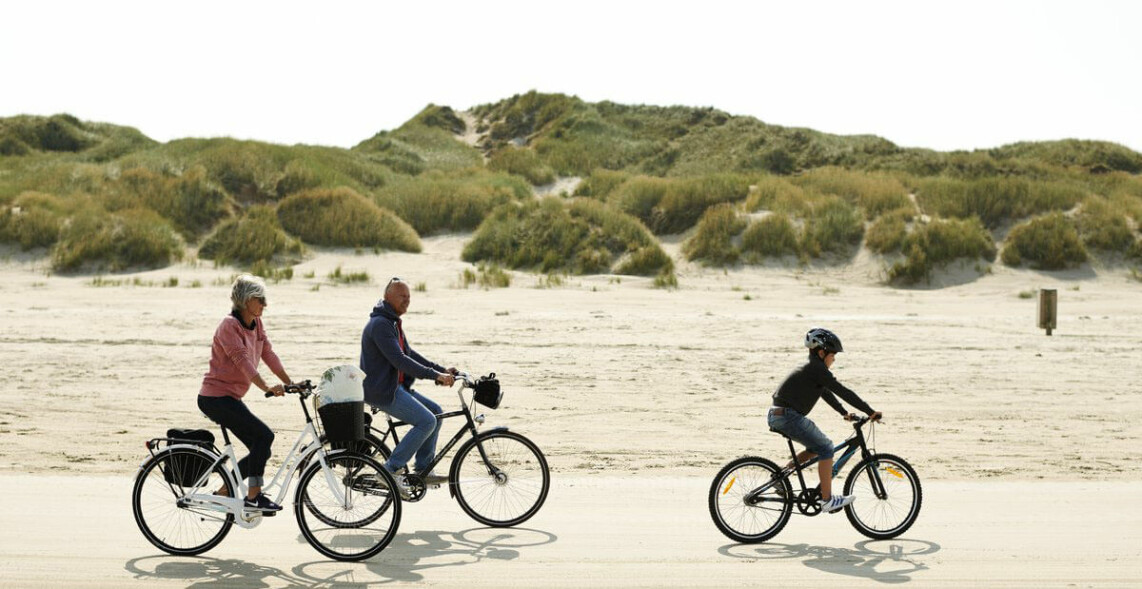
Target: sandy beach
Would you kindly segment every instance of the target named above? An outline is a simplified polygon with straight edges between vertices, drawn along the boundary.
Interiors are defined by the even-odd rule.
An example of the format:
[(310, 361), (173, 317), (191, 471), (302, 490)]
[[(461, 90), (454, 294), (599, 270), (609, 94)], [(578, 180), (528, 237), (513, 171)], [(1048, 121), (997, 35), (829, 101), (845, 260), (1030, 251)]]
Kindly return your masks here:
[[(1138, 495), (1142, 458), (1142, 387), (1136, 378), (1142, 350), (1142, 286), (1125, 268), (1098, 268), (1046, 274), (997, 266), (976, 280), (970, 267), (940, 275), (941, 288), (893, 289), (880, 284), (880, 265), (862, 253), (848, 266), (807, 268), (772, 266), (723, 271), (682, 264), (678, 290), (653, 289), (649, 279), (611, 276), (566, 277), (556, 286), (532, 274), (514, 273), (510, 289), (460, 288), (462, 236), (426, 238), (422, 255), (320, 250), (294, 269), (294, 279), (270, 285), (265, 324), (275, 348), (293, 379), (317, 379), (326, 367), (358, 361), (360, 331), (386, 280), (398, 275), (417, 287), (404, 325), (416, 350), (443, 364), (500, 376), (506, 395), (500, 410), (486, 410), (489, 426), (505, 425), (532, 438), (547, 453), (556, 486), (539, 516), (505, 539), (469, 520), (441, 494), (409, 509), (395, 545), (359, 568), (324, 563), (300, 538), (290, 514), (251, 532), (239, 530), (202, 559), (161, 556), (136, 530), (129, 514), (129, 484), (145, 454), (142, 442), (172, 427), (209, 427), (194, 404), (215, 326), (228, 311), (231, 269), (194, 261), (155, 271), (101, 277), (47, 275), (48, 263), (10, 250), (0, 259), (0, 372), (7, 389), (0, 399), (0, 489), (18, 499), (3, 510), (5, 586), (55, 586), (63, 575), (73, 586), (367, 586), (395, 581), (446, 585), (689, 586), (779, 584), (810, 587), (851, 580), (861, 585), (907, 582), (920, 586), (1130, 586), (1142, 570), (1142, 510), (1125, 502)], [(800, 338), (814, 324), (837, 330), (846, 344), (833, 372), (887, 418), (876, 430), (876, 448), (908, 458), (930, 491), (916, 527), (895, 541), (867, 543), (840, 518), (797, 518), (773, 543), (742, 548), (721, 537), (705, 512), (705, 490), (718, 467), (738, 455), (785, 456), (784, 442), (765, 427), (764, 412), (775, 386), (805, 355)], [(273, 468), (301, 423), (297, 402), (249, 396), (251, 408), (279, 433)], [(1059, 326), (1049, 338), (1035, 324), (1037, 290), (1058, 289)], [(326, 276), (336, 268), (369, 273), (371, 284), (335, 285)], [(848, 426), (820, 407), (813, 415), (835, 441), (844, 437)], [(430, 386), (421, 389), (447, 408), (457, 405), (456, 392)], [(65, 546), (98, 575), (71, 569)]]

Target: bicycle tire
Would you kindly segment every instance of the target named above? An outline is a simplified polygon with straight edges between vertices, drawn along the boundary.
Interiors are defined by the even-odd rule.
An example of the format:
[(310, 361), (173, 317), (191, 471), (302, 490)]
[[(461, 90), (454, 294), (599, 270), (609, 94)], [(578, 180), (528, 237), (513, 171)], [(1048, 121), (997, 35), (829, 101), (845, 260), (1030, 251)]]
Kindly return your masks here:
[[(469, 440), (457, 452), (450, 468), (449, 483), (461, 508), (476, 521), (491, 527), (510, 527), (523, 523), (536, 514), (546, 500), (550, 485), (550, 471), (544, 455), (534, 443), (522, 435), (504, 430), (483, 433)], [(498, 513), (491, 513), (498, 509), (503, 509)]]
[[(234, 517), (232, 513), (178, 505), (181, 499), (191, 490), (181, 485), (178, 481), (199, 477), (192, 475), (182, 476), (186, 470), (206, 470), (215, 460), (214, 456), (203, 451), (189, 448), (174, 448), (159, 452), (141, 467), (134, 484), (132, 494), (132, 510), (137, 525), (147, 541), (168, 554), (183, 556), (198, 555), (218, 545), (225, 537), (233, 526)], [(212, 468), (201, 489), (212, 492), (221, 486), (225, 488), (229, 496), (235, 495), (232, 482), (220, 463)]]
[[(367, 525), (383, 514), (387, 506), (382, 504), (374, 513), (362, 514), (362, 519), (357, 521), (339, 521), (335, 518), (322, 512), (320, 508), (320, 503), (309, 500), (308, 496), (303, 493), (300, 496), (300, 500), (310, 512), (323, 523), (332, 526), (338, 527)], [(342, 475), (342, 483), (359, 492), (382, 492), (387, 487), (384, 481), (372, 476), (369, 472), (363, 473), (347, 469)], [(390, 496), (389, 501), (397, 501), (399, 496)]]
[[(708, 504), (710, 513), (716, 527), (728, 538), (741, 543), (756, 543), (763, 542), (777, 535), (789, 521), (793, 509), (792, 489), (787, 478), (783, 477), (762, 495), (763, 502), (750, 505), (746, 500), (747, 495), (776, 477), (780, 471), (776, 464), (767, 459), (758, 457), (742, 457), (728, 463), (715, 476), (710, 488)], [(771, 508), (763, 504), (773, 504)]]
[[(895, 538), (909, 529), (917, 519), (922, 503), (922, 487), (918, 476), (913, 468), (903, 458), (890, 454), (875, 454), (857, 464), (849, 474), (844, 487), (846, 495), (855, 495), (855, 502), (845, 507), (846, 514), (852, 526), (863, 535), (875, 539), (886, 539)], [(871, 478), (874, 467), (879, 474), (886, 493), (884, 498), (877, 497)]]
[[(332, 559), (343, 561), (357, 561), (369, 558), (381, 552), (395, 537), (401, 518), (401, 504), (394, 480), (375, 459), (355, 452), (337, 452), (326, 455), (325, 462), (332, 471), (328, 478), (320, 461), (313, 461), (299, 481), (295, 499), (295, 515), (304, 538), (320, 553)], [(366, 490), (354, 487), (354, 477), (366, 477), (376, 482), (376, 486)], [(339, 503), (330, 486), (330, 478), (347, 502)]]

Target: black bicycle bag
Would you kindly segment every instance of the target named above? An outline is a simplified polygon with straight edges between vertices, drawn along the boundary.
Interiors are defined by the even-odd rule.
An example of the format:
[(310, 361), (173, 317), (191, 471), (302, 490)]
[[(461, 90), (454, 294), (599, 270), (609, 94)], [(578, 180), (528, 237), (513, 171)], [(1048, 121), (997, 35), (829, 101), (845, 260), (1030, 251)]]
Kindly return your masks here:
[[(185, 487), (193, 486), (212, 467), (212, 462), (204, 456), (197, 454), (178, 454), (165, 461), (164, 478), (167, 482)], [(192, 444), (208, 450), (212, 450), (215, 439), (213, 434), (209, 430), (193, 429), (180, 429), (174, 428), (167, 431), (167, 445), (180, 444)]]

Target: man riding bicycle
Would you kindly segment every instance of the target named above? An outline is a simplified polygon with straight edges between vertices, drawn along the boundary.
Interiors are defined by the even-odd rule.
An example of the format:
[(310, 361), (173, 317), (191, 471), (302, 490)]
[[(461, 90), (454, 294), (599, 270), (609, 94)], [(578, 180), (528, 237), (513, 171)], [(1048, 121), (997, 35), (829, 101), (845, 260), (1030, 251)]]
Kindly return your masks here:
[(411, 299), (409, 285), (398, 278), (393, 278), (385, 288), (383, 299), (375, 306), (363, 331), (360, 367), (366, 374), (363, 385), (366, 402), (414, 426), (396, 446), (383, 466), (392, 474), (403, 491), (408, 492), (402, 476), (396, 475), (415, 454), (415, 468), (427, 484), (447, 483), (448, 477), (425, 471), (433, 460), (440, 424), (437, 416), (442, 410), (438, 404), (413, 389), (415, 378), (430, 379), (441, 385), (451, 386), (458, 371), (429, 361), (413, 349), (404, 334), (401, 317), (407, 312)]

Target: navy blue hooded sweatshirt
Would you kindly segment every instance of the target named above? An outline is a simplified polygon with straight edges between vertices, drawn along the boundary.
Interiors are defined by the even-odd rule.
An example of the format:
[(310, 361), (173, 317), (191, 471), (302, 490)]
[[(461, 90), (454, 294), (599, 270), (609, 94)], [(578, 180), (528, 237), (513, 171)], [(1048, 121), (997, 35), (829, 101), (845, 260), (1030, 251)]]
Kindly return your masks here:
[(445, 368), (428, 360), (413, 350), (405, 333), (406, 352), (401, 349), (398, 335), (397, 324), (400, 320), (392, 306), (382, 300), (375, 306), (363, 331), (360, 361), (360, 367), (366, 374), (363, 385), (365, 401), (372, 405), (385, 408), (393, 402), (397, 386), (398, 371), (404, 373), (405, 387), (411, 389), (414, 378), (435, 380), (438, 374), (446, 372)]

